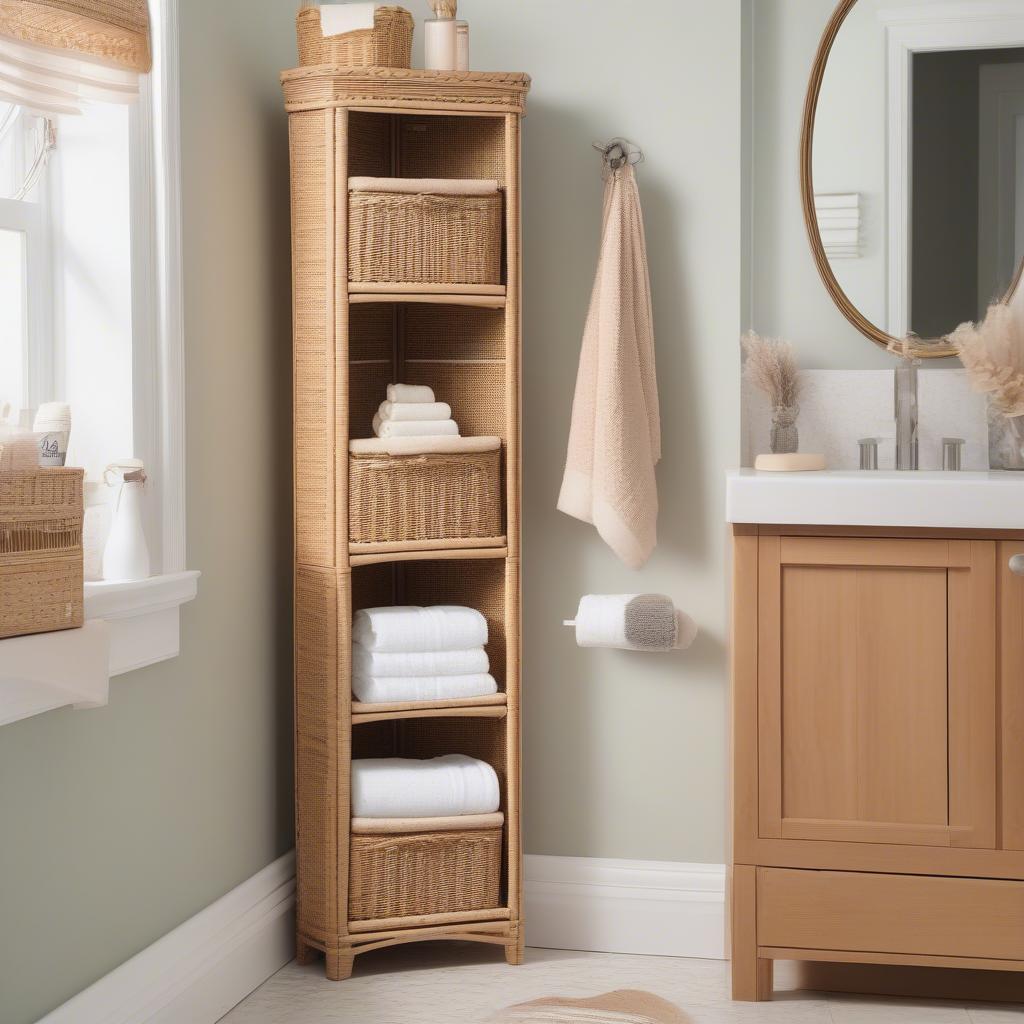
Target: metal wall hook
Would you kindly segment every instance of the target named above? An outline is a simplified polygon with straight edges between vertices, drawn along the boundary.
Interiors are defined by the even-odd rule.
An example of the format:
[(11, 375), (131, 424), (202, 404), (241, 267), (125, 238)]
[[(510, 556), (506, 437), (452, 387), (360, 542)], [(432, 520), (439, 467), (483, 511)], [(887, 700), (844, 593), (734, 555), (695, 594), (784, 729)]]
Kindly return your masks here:
[(642, 149), (624, 138), (618, 137), (606, 143), (594, 143), (593, 148), (602, 154), (605, 164), (610, 170), (615, 171), (626, 165), (636, 165), (645, 159)]

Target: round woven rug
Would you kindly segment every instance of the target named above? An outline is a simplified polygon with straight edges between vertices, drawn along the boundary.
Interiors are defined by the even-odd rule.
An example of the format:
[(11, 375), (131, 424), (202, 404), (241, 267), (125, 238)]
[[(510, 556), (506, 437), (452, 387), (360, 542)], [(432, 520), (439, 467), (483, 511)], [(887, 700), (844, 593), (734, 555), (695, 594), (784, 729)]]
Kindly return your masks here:
[(650, 993), (639, 991), (622, 990), (588, 999), (547, 998), (511, 1007), (492, 1018), (492, 1024), (690, 1024), (690, 1019), (677, 1007)]

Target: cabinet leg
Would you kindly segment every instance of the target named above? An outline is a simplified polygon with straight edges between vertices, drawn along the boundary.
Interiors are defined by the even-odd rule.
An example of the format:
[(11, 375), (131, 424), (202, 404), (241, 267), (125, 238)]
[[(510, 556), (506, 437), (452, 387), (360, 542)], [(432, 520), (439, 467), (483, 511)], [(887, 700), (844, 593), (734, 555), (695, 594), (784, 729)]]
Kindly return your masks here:
[(756, 867), (735, 864), (733, 868), (732, 901), (732, 997), (738, 1001), (766, 1001), (771, 999), (773, 994), (773, 961), (757, 957), (756, 916)]
[(335, 952), (326, 954), (326, 978), (331, 981), (343, 981), (351, 977), (353, 970), (355, 955), (349, 948)]
[(304, 966), (313, 963), (319, 957), (320, 951), (314, 947), (307, 944), (300, 938), (297, 938), (295, 959), (297, 964)]
[(520, 938), (508, 943), (504, 948), (506, 963), (511, 966), (516, 966), (521, 965), (524, 961), (524, 940)]

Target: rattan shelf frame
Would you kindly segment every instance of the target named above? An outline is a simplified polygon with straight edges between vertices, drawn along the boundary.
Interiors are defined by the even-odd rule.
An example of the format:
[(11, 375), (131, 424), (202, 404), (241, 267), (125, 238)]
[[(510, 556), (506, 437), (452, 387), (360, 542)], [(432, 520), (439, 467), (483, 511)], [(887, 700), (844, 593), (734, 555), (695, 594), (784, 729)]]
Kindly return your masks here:
[[(282, 77), (289, 117), (293, 237), (295, 428), (295, 669), (297, 888), (297, 957), (303, 963), (325, 953), (327, 978), (338, 981), (351, 975), (355, 955), (398, 944), (443, 939), (501, 945), (510, 964), (521, 963), (523, 950), (520, 793), (521, 323), (520, 123), (530, 78), (518, 74), (442, 73), (381, 69), (347, 69), (325, 66), (286, 72)], [(464, 317), (495, 317), (503, 337), (503, 359), (442, 359), (449, 375), (480, 373), (483, 365), (501, 365), (505, 535), (486, 542), (465, 539), (426, 544), (353, 545), (349, 543), (348, 466), (350, 371), (387, 373), (391, 360), (352, 350), (351, 316), (372, 304), (426, 308), (465, 307)], [(350, 768), (354, 743), (361, 749), (396, 730), (408, 731), (409, 756), (430, 756), (456, 725), (484, 747), (493, 741), (499, 745), (503, 791), (502, 907), (377, 921), (349, 921)], [(504, 285), (484, 287), (348, 283), (348, 177), (367, 173), (365, 121), (383, 117), (396, 127), (402, 118), (448, 118), (501, 143), (487, 155), (497, 166), (471, 175), (467, 170), (480, 153), (454, 154), (468, 168), (444, 174), (447, 153), (438, 152), (437, 177), (499, 177), (506, 203)], [(351, 695), (351, 618), (354, 600), (369, 600), (355, 574), (418, 574), (414, 596), (421, 597), (429, 562), (440, 566), (458, 562), (500, 584), (501, 632), (492, 665), (503, 691), (491, 698), (444, 703), (376, 706), (354, 704)], [(389, 174), (401, 176), (393, 126)], [(409, 372), (428, 373), (432, 359), (409, 359)], [(434, 158), (420, 151), (410, 176)]]

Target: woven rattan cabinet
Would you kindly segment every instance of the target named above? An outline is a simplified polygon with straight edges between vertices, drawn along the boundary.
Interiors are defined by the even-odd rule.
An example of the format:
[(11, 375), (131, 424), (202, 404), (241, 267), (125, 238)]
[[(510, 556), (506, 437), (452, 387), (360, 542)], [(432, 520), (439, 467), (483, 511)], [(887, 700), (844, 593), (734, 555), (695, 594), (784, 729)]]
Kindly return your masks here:
[[(453, 73), (318, 66), (283, 74), (290, 133), (293, 237), (295, 428), (296, 791), (299, 960), (325, 952), (329, 979), (348, 978), (356, 954), (421, 939), (464, 939), (504, 946), (508, 963), (521, 962), (520, 717), (520, 122), (530, 79), (520, 74)], [(366, 895), (371, 883), (356, 865), (370, 841), (354, 833), (350, 816), (350, 766), (353, 756), (427, 757), (461, 752), (491, 762), (501, 779), (503, 823), (498, 904), (478, 909), (451, 909), (443, 898), (422, 900), (427, 912), (414, 913), (396, 891)], [(348, 441), (372, 436), (371, 419), (388, 382), (427, 383), (452, 407), (464, 434), (502, 438), (501, 535), (408, 542), (351, 540)], [(350, 283), (348, 260), (348, 178), (360, 176), (499, 180), (505, 202), (502, 283), (486, 285)], [(351, 622), (354, 609), (390, 604), (466, 604), (482, 611), (489, 623), (488, 652), (500, 692), (495, 696), (441, 704), (353, 705), (351, 693)], [(474, 856), (494, 856), (494, 829), (460, 839), (457, 863), (472, 875)], [(392, 897), (404, 916), (366, 918), (366, 907), (390, 905)], [(494, 888), (491, 878), (475, 877), (465, 906)], [(423, 840), (423, 864), (431, 863), (430, 844), (446, 842), (443, 830)]]

